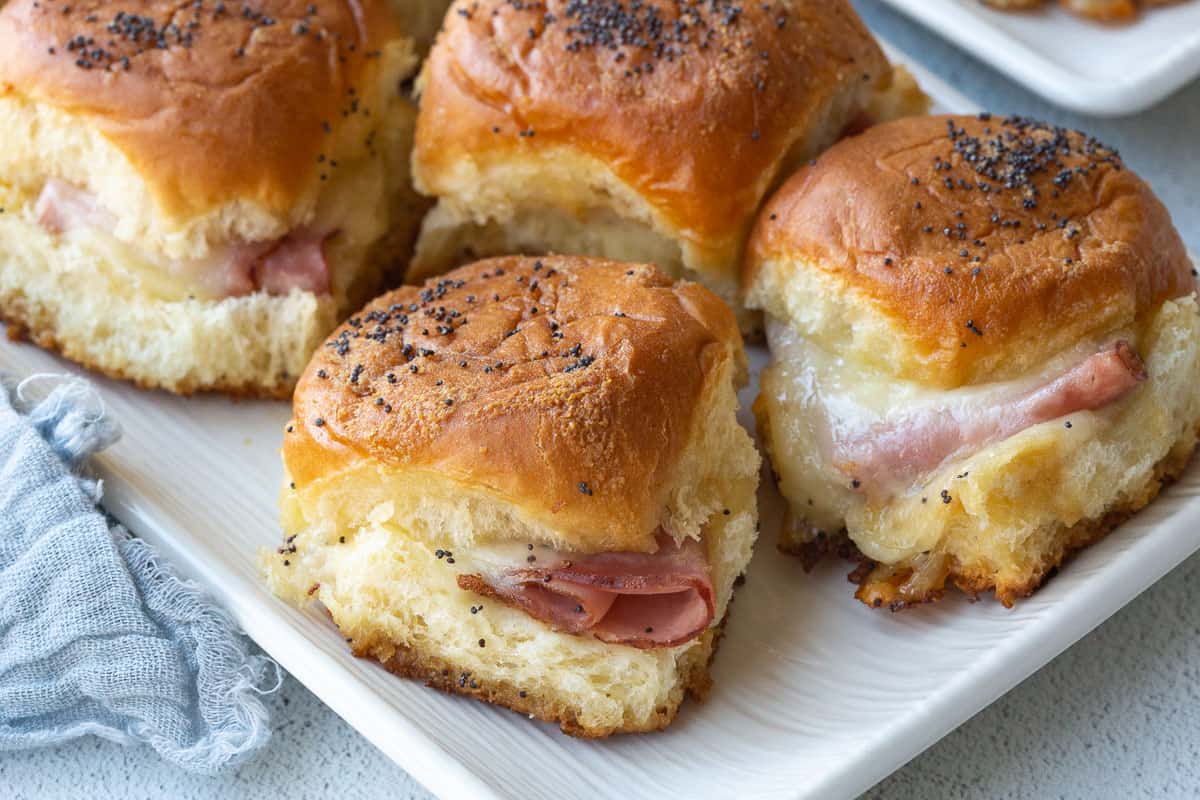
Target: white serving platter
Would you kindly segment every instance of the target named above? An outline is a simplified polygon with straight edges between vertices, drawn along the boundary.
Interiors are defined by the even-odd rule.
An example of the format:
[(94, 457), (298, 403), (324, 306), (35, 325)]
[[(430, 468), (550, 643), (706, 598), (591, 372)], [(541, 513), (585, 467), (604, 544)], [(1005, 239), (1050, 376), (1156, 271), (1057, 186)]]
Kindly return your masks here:
[(1052, 2), (1042, 10), (1027, 12), (1005, 12), (987, 8), (977, 0), (883, 0), (1054, 103), (1087, 114), (1109, 116), (1133, 114), (1149, 108), (1200, 75), (1200, 2), (1193, 0), (1175, 6), (1152, 9), (1131, 24), (1107, 25), (1076, 17)]
[[(894, 614), (868, 609), (853, 599), (847, 564), (827, 562), (810, 575), (774, 548), (782, 506), (768, 478), (762, 491), (763, 533), (745, 586), (739, 591), (714, 668), (715, 687), (707, 704), (687, 703), (674, 726), (663, 733), (586, 742), (563, 736), (556, 727), (396, 678), (372, 662), (355, 660), (321, 610), (297, 611), (269, 595), (259, 578), (255, 552), (279, 545), (276, 502), (282, 474), (277, 447), (290, 410), (285, 403), (235, 402), (218, 397), (183, 399), (97, 378), (95, 384), (125, 435), (96, 465), (105, 482), (105, 506), (186, 574), (203, 583), (265, 650), (394, 761), (441, 798), (560, 800), (565, 796), (639, 798), (847, 798), (868, 788), (1016, 685), (1200, 548), (1200, 467), (1194, 468), (1156, 504), (1074, 561), (1032, 598), (1010, 611), (991, 601), (971, 605), (955, 594), (939, 605)], [(2, 341), (0, 371), (20, 375), (81, 371), (30, 345)], [(942, 108), (970, 113), (970, 104), (917, 67), (914, 71)], [(766, 359), (760, 348), (751, 354), (756, 373)], [(741, 394), (747, 409), (756, 388)]]

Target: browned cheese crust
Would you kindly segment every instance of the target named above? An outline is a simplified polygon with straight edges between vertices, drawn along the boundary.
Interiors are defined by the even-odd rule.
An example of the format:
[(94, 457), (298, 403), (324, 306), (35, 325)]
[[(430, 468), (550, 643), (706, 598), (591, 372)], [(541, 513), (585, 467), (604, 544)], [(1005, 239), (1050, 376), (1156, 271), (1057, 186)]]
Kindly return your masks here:
[(898, 376), (942, 389), (1018, 375), (1084, 337), (1129, 325), (1167, 300), (1187, 294), (1195, 285), (1187, 253), (1167, 211), (1145, 183), (1125, 167), (1117, 153), (1083, 134), (1016, 118), (982, 116), (909, 118), (883, 125), (833, 146), (813, 165), (798, 172), (765, 207), (752, 237), (742, 282), (749, 288), (759, 279), (764, 262), (774, 260), (797, 272), (808, 269), (831, 282), (837, 292), (859, 299), (911, 346), (904, 363), (891, 365)]
[(438, 178), (462, 159), (503, 161), (526, 148), (568, 147), (600, 159), (685, 235), (699, 241), (722, 240), (743, 231), (785, 157), (798, 140), (829, 122), (820, 118), (832, 99), (860, 85), (875, 85), (890, 75), (886, 57), (845, 0), (801, 0), (745, 3), (727, 0), (699, 3), (610, 0), (582, 4), (559, 0), (522, 4), (507, 0), (459, 0), (448, 14), (444, 30), (426, 66), (414, 166), (431, 194), (444, 194)]
[(419, 286), (401, 288), (377, 299), (338, 329), (314, 357), (298, 385), (294, 403), (295, 418), (284, 444), (285, 463), (298, 488), (363, 458), (416, 473), (426, 469), (515, 504), (553, 526), (570, 549), (585, 552), (628, 551), (652, 552), (674, 465), (692, 435), (693, 419), (744, 357), (733, 313), (712, 293), (696, 284), (674, 283), (653, 267), (582, 258), (548, 257), (541, 259), (508, 257), (473, 264)]
[(399, 35), (384, 0), (332, 0), (313, 5), (309, 0), (275, 0), (265, 9), (244, 13), (242, 4), (183, 4), (152, 0), (131, 7), (108, 0), (80, 0), (67, 5), (29, 0), (11, 0), (0, 15), (0, 95), (13, 94), (66, 111), (93, 126), (118, 147), (150, 187), (162, 214), (182, 218), (195, 217), (239, 198), (280, 214), (292, 209), (297, 198), (318, 179), (318, 162), (331, 124), (356, 111), (353, 91), (381, 45)]
[(862, 555), (843, 529), (838, 532), (814, 531), (812, 538), (799, 538), (800, 529), (785, 526), (778, 547), (783, 552), (799, 556), (806, 571), (810, 570), (827, 554), (859, 562), (848, 578), (858, 586), (855, 597), (869, 606), (897, 611), (907, 607), (940, 600), (951, 583), (972, 598), (989, 591), (1005, 606), (1011, 608), (1017, 600), (1031, 596), (1045, 581), (1075, 553), (1102, 539), (1154, 500), (1162, 490), (1180, 477), (1190, 462), (1197, 445), (1197, 432), (1185, 436), (1156, 466), (1152, 477), (1137, 491), (1099, 516), (1083, 520), (1071, 526), (1061, 525), (1029, 539), (1034, 548), (1028, 555), (1029, 564), (1022, 581), (999, 580), (994, 565), (987, 563), (963, 563), (953, 557), (933, 553), (933, 563), (915, 564), (909, 561), (893, 565), (880, 564)]

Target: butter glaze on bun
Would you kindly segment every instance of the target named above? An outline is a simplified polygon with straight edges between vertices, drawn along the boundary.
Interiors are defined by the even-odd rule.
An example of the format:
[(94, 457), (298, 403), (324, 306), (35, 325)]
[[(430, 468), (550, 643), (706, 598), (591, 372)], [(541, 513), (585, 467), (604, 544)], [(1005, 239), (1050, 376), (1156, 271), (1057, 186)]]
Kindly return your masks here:
[(427, 222), (410, 276), (427, 277), (473, 254), (549, 251), (652, 260), (672, 275), (696, 278), (730, 301), (736, 301), (737, 266), (753, 215), (780, 173), (826, 146), (868, 110), (874, 96), (894, 88), (894, 75), (881, 51), (848, 3), (804, 0), (765, 3), (625, 1), (520, 4), (497, 0), (464, 0), (453, 7), (419, 82), (422, 97), (413, 170), (419, 190), (441, 201)]
[[(0, 151), (0, 199), (7, 212), (0, 220), (0, 305), (6, 318), (37, 340), (104, 372), (180, 392), (217, 388), (247, 394), (286, 395), (313, 348), (342, 311), (355, 307), (410, 244), (421, 206), (409, 187), (408, 163), (415, 112), (399, 85), (417, 69), (412, 40), (384, 0), (319, 3), (279, 0), (254, 8), (203, 0), (185, 7), (153, 0), (131, 7), (108, 0), (86, 0), (66, 6), (15, 0), (0, 11), (0, 121), (6, 132)], [(284, 259), (300, 239), (310, 244), (287, 280), (264, 279), (262, 262), (273, 253)]]
[[(474, 263), (431, 281), (384, 295), (350, 318), (315, 355), (297, 388), (283, 449), (289, 484), (282, 499), (286, 546), (266, 561), (272, 589), (293, 600), (320, 599), (359, 654), (376, 658), (397, 672), (559, 722), (568, 732), (588, 736), (656, 729), (670, 723), (686, 689), (698, 693), (707, 683), (707, 665), (737, 577), (747, 566), (756, 532), (756, 490), (760, 458), (736, 416), (736, 387), (745, 379), (745, 357), (733, 314), (721, 300), (698, 284), (676, 283), (650, 265), (571, 257), (507, 258)], [(468, 590), (486, 553), (516, 550), (522, 567), (545, 549), (582, 562), (591, 554), (653, 554), (664, 546), (660, 534), (678, 546), (699, 539), (712, 583), (715, 609), (711, 627), (687, 642), (641, 649), (560, 631), (486, 594)]]
[(764, 208), (752, 238), (743, 274), (748, 305), (765, 310), (773, 363), (763, 372), (756, 415), (791, 515), (782, 547), (812, 556), (828, 548), (864, 558), (858, 597), (871, 605), (899, 606), (935, 599), (952, 583), (973, 594), (993, 590), (1006, 606), (1031, 593), (1073, 551), (1100, 538), (1147, 503), (1186, 466), (1194, 450), (1200, 417), (1200, 330), (1192, 265), (1164, 207), (1113, 150), (1080, 133), (1021, 119), (984, 116), (900, 120), (841, 142), (791, 178)]

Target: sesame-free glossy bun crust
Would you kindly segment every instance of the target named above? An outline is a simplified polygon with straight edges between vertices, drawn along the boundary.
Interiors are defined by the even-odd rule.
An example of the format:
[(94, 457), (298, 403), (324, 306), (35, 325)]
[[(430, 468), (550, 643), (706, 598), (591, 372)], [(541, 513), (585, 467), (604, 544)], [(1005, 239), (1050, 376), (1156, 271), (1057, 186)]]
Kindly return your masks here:
[[(328, 135), (324, 125), (336, 125), (355, 99), (349, 94), (376, 56), (376, 48), (398, 34), (395, 21), (382, 0), (275, 0), (252, 7), (257, 14), (247, 18), (240, 3), (212, 0), (183, 4), (152, 0), (119, 3), (112, 0), (80, 0), (68, 4), (11, 0), (0, 14), (0, 96), (14, 93), (70, 113), (114, 143), (150, 186), (162, 213), (178, 217), (197, 216), (225, 203), (242, 199), (282, 215), (317, 178), (317, 158)], [(71, 44), (80, 37), (89, 42), (80, 48)], [(153, 20), (154, 33), (140, 21)]]
[[(943, 388), (1018, 375), (1075, 342), (1132, 324), (1171, 299), (1195, 290), (1191, 262), (1166, 210), (1144, 182), (1122, 164), (1118, 154), (1082, 134), (1022, 120), (979, 117), (910, 118), (882, 125), (838, 144), (790, 179), (764, 208), (751, 241), (743, 278), (751, 303), (796, 326), (826, 348), (897, 375)], [(837, 341), (826, 321), (841, 317), (859, 330)], [(810, 287), (804, 298), (787, 296), (799, 283)]]
[(743, 367), (741, 341), (731, 310), (711, 292), (693, 283), (674, 283), (651, 266), (567, 257), (510, 258), (478, 262), (416, 287), (404, 287), (379, 298), (351, 318), (318, 351), (298, 385), (283, 455), (298, 490), (323, 477), (370, 461), (414, 477), (432, 472), (470, 492), (508, 503), (555, 529), (561, 543), (579, 551), (654, 551), (654, 532), (664, 513), (680, 453), (700, 432), (695, 424)]
[[(782, 160), (798, 140), (830, 123), (821, 117), (835, 98), (858, 86), (872, 86), (890, 72), (884, 55), (849, 5), (842, 0), (801, 0), (745, 3), (722, 0), (701, 3), (607, 0), (584, 4), (558, 0), (524, 4), (503, 0), (459, 0), (451, 9), (425, 69), (414, 169), (426, 192), (443, 196), (459, 160), (504, 161), (532, 148), (566, 147), (601, 160), (689, 240), (718, 240), (744, 230)], [(681, 23), (687, 42), (674, 32)]]

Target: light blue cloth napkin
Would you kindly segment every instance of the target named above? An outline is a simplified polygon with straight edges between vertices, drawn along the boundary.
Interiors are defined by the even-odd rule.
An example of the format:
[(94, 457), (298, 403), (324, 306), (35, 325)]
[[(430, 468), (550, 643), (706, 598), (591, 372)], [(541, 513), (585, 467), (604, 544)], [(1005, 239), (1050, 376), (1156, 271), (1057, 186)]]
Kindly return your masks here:
[[(146, 543), (131, 537), (96, 509), (101, 484), (77, 475), (86, 457), (112, 444), (119, 437), (116, 425), (105, 416), (100, 399), (84, 380), (58, 376), (36, 376), (18, 385), (0, 380), (0, 751), (55, 744), (91, 733), (123, 743), (142, 742), (151, 745), (163, 758), (189, 770), (208, 773), (242, 760), (262, 746), (269, 736), (267, 711), (259, 697), (262, 686), (279, 683), (279, 668), (264, 656), (250, 654), (232, 619), (203, 596), (196, 586), (178, 579)], [(39, 402), (26, 399), (39, 388), (52, 391)]]

